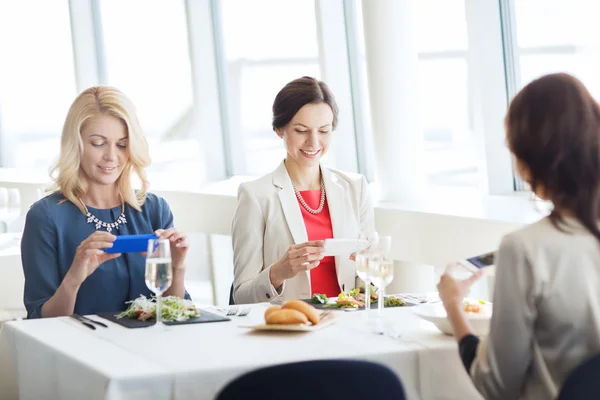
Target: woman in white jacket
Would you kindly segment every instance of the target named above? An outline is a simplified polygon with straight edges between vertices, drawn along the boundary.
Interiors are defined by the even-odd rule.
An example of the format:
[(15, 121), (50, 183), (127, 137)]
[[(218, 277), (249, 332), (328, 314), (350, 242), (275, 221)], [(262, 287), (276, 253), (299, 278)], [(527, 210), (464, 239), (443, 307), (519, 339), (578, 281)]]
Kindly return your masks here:
[(358, 239), (359, 235), (374, 232), (374, 217), (366, 180), (363, 176), (327, 168), (319, 162), (328, 150), (337, 122), (338, 109), (333, 95), (325, 83), (309, 77), (303, 77), (290, 82), (277, 94), (273, 106), (273, 129), (283, 141), (287, 152), (286, 158), (275, 171), (254, 181), (241, 184), (238, 191), (238, 205), (234, 216), (232, 229), (234, 256), (234, 301), (239, 304), (312, 297), (316, 292), (333, 296), (356, 285), (355, 264), (347, 256), (323, 257), (323, 241), (329, 237)]

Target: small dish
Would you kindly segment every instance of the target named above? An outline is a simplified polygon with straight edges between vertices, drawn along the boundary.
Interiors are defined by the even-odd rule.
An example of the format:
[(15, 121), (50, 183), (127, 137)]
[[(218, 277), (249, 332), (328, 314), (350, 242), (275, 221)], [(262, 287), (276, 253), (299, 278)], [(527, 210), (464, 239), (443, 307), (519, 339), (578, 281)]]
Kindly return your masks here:
[[(425, 320), (431, 322), (444, 334), (452, 336), (453, 332), (452, 328), (447, 318), (447, 314), (442, 304), (439, 303), (435, 304), (425, 304), (411, 308), (416, 315)], [(470, 325), (473, 330), (475, 335), (479, 336), (488, 334), (492, 313), (492, 303), (488, 303), (483, 306), (483, 310), (479, 313), (465, 313)]]

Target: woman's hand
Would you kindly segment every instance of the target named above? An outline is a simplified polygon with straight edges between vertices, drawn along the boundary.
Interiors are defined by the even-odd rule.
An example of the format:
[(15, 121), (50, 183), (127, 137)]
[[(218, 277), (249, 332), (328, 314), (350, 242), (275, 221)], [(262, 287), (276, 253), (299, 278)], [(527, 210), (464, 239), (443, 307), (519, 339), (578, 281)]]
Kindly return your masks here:
[(155, 235), (160, 239), (168, 239), (171, 245), (170, 248), (171, 252), (172, 266), (174, 270), (181, 270), (185, 269), (185, 259), (189, 247), (189, 243), (187, 240), (187, 234), (180, 232), (178, 232), (176, 228), (170, 228), (168, 229), (159, 229), (155, 231)]
[(473, 284), (483, 275), (483, 271), (479, 270), (468, 278), (463, 280), (456, 280), (451, 274), (458, 266), (458, 264), (450, 264), (441, 277), (437, 287), (440, 297), (447, 311), (451, 308), (462, 307), (463, 300)]
[(71, 266), (65, 278), (72, 287), (79, 287), (85, 280), (89, 276), (98, 268), (98, 266), (106, 261), (119, 257), (121, 253), (109, 254), (102, 249), (111, 248), (116, 237), (108, 232), (100, 231), (96, 231), (89, 236), (78, 246)]
[(270, 271), (270, 278), (272, 285), (276, 288), (280, 287), (285, 280), (292, 278), (301, 272), (309, 270), (318, 266), (320, 262), (324, 257), (321, 253), (324, 251), (324, 240), (318, 241), (311, 241), (295, 245), (292, 244), (281, 260), (272, 265)]

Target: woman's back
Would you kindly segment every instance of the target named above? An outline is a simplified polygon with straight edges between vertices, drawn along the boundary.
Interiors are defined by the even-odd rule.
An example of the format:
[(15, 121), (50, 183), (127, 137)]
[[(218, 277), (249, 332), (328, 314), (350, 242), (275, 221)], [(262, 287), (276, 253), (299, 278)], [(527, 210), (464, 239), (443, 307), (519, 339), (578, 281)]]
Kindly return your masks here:
[[(549, 398), (553, 396), (573, 369), (590, 356), (600, 352), (600, 242), (574, 218), (564, 218), (565, 224), (560, 226), (564, 231), (557, 229), (547, 217), (538, 222), (506, 236), (502, 243), (498, 256), (491, 334), (484, 351), (480, 350), (472, 367), (472, 374), (478, 390), (492, 398), (501, 398), (508, 394), (520, 395), (524, 398)], [(496, 379), (485, 378), (488, 374), (496, 375)], [(487, 352), (487, 360), (482, 356)]]

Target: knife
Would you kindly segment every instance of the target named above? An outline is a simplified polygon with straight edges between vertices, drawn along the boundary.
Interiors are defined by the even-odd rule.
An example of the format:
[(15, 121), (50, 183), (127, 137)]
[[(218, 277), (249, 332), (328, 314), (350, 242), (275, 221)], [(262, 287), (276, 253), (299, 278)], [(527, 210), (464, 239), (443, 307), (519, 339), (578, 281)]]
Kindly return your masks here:
[(105, 328), (107, 328), (109, 327), (105, 324), (101, 322), (91, 319), (87, 317), (76, 314), (72, 314), (76, 317), (83, 321), (88, 322), (101, 326)]
[(93, 330), (97, 329), (96, 328), (95, 326), (89, 323), (84, 320), (79, 316), (75, 314), (71, 315), (70, 316), (70, 317), (76, 320), (84, 325), (89, 328)]

